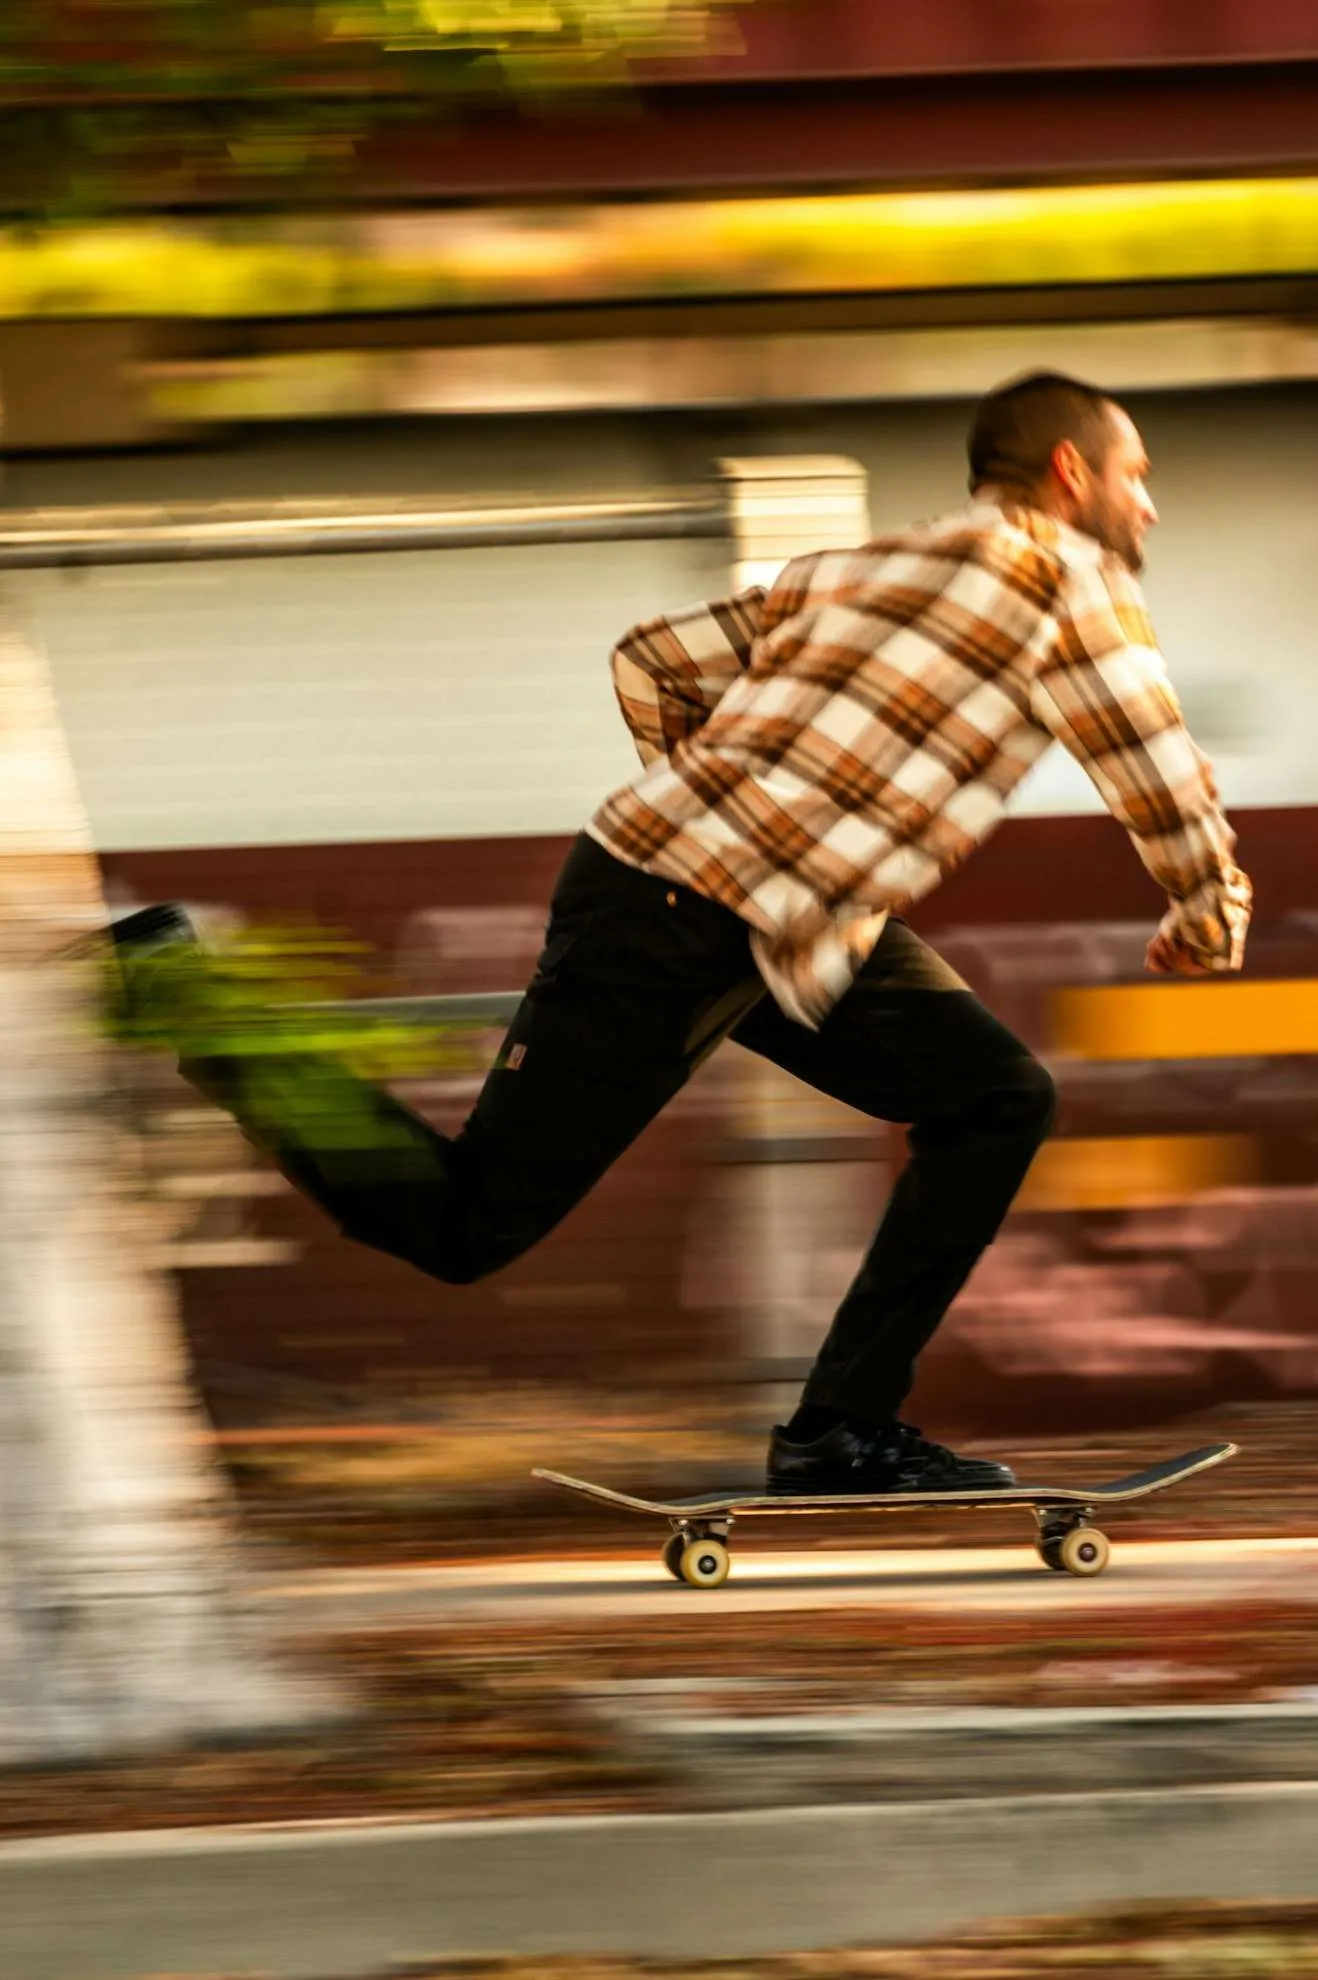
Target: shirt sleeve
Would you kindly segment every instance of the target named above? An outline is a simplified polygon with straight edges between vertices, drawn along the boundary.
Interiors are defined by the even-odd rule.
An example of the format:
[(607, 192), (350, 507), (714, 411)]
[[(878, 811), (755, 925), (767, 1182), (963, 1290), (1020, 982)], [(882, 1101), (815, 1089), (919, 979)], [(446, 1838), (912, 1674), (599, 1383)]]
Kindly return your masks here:
[(644, 765), (669, 756), (681, 741), (700, 730), (726, 690), (747, 668), (754, 644), (762, 628), (766, 591), (758, 586), (728, 599), (650, 621), (630, 631), (617, 645), (610, 661), (620, 708)]
[(1144, 865), (1171, 899), (1161, 929), (1200, 963), (1218, 972), (1241, 968), (1252, 902), (1251, 883), (1234, 861), (1236, 840), (1220, 806), (1211, 767), (1187, 730), (1160, 653), (1138, 583), (1114, 557), (1069, 573), (1060, 586), (1054, 610), (1055, 636), (1035, 676), (1032, 691), (1033, 717), (1083, 765), (1111, 814), (1126, 828)]

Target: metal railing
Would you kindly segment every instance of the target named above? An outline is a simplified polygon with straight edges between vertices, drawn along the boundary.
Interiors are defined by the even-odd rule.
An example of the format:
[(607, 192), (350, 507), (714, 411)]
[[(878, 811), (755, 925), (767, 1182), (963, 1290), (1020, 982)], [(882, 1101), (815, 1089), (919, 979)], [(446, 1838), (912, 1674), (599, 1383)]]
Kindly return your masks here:
[(298, 1007), (305, 1011), (360, 1020), (364, 1023), (381, 1022), (412, 1024), (423, 1027), (447, 1024), (484, 1025), (507, 1024), (516, 1012), (523, 993), (516, 991), (491, 991), (377, 998), (369, 997), (341, 1002), (327, 1002)]
[(299, 502), (273, 505), (183, 504), (171, 508), (49, 509), (0, 514), (0, 569), (17, 570), (234, 560), (260, 558), (582, 543), (728, 538), (733, 528), (727, 503), (715, 494), (699, 493), (452, 509), (406, 498), (334, 503)]

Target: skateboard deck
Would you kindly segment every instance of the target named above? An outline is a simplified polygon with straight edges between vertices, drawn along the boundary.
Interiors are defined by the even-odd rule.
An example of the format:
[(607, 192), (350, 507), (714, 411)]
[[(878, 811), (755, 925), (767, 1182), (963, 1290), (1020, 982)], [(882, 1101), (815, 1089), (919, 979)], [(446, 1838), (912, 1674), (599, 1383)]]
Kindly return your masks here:
[(1110, 1543), (1092, 1522), (1095, 1509), (1142, 1499), (1222, 1463), (1237, 1453), (1237, 1445), (1226, 1442), (1200, 1448), (1101, 1486), (1022, 1484), (990, 1491), (895, 1492), (876, 1494), (794, 1496), (783, 1494), (737, 1492), (666, 1501), (653, 1500), (540, 1467), (531, 1474), (542, 1481), (622, 1510), (667, 1519), (673, 1531), (662, 1555), (668, 1572), (696, 1587), (717, 1587), (726, 1579), (731, 1565), (727, 1542), (733, 1522), (743, 1519), (933, 1509), (979, 1510), (1012, 1507), (1033, 1511), (1037, 1526), (1037, 1550), (1048, 1567), (1086, 1577), (1103, 1572), (1110, 1556)]

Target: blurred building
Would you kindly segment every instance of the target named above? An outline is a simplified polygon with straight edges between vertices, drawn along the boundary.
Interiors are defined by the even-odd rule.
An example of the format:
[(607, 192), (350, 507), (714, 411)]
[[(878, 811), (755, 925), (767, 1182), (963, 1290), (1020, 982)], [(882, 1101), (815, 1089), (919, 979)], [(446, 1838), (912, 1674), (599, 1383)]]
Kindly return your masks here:
[[(102, 523), (229, 502), (246, 515), (427, 499), (451, 511), (708, 493), (725, 456), (840, 456), (863, 466), (876, 528), (959, 500), (968, 402), (1011, 371), (1055, 363), (1124, 393), (1148, 435), (1163, 521), (1153, 545), (1149, 596), (1193, 728), (1214, 756), (1259, 892), (1256, 974), (1318, 980), (1318, 779), (1308, 742), (1316, 698), (1313, 463), (1318, 454), (1318, 19), (1300, 1), (1219, 5), (811, 1), (747, 12), (741, 52), (646, 70), (628, 103), (543, 115), (501, 108), (362, 149), (350, 210), (302, 214), (252, 175), (249, 211), (199, 197), (43, 240), (13, 228), (0, 243), (0, 331), (12, 530), (31, 531), (36, 511), (94, 510)], [(368, 935), (413, 994), (516, 989), (529, 968), (551, 879), (569, 835), (631, 764), (605, 672), (609, 646), (636, 619), (731, 583), (734, 546), (709, 531), (636, 531), (622, 539), (15, 572), (13, 591), (52, 655), (84, 789), (113, 886), (138, 898), (177, 893), (254, 910), (305, 909)], [(792, 1366), (821, 1326), (884, 1189), (887, 1140), (716, 1067), (544, 1250), (491, 1285), (452, 1294), (338, 1243), (295, 1204), (198, 1183), (208, 1219), (185, 1258), (194, 1331), (220, 1410), (247, 1411), (318, 1385), (420, 1379), (442, 1362), (593, 1379), (637, 1367)], [(1278, 1051), (1271, 1005), (1197, 1058), (1072, 1056), (1064, 1071), (1066, 1137), (929, 1370), (932, 1404), (1050, 1425), (1074, 1407), (1159, 1407), (1318, 1388), (1318, 1170), (1311, 1047)], [(1031, 782), (1017, 820), (918, 916), (963, 971), (1043, 1051), (1061, 1052), (1053, 992), (1125, 985), (1158, 901), (1076, 768), (1054, 754)], [(757, 1289), (733, 1277), (720, 1204), (788, 1234)], [(475, 1065), (426, 1101), (453, 1118), (479, 1073)]]

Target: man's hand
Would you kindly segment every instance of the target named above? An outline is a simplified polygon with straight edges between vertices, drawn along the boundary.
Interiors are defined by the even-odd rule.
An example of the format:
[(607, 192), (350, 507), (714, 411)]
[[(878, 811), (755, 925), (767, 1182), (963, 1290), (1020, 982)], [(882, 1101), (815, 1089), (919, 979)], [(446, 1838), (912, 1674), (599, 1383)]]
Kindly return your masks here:
[(1157, 975), (1201, 976), (1211, 974), (1210, 969), (1166, 931), (1160, 930), (1149, 943), (1146, 952), (1145, 967), (1151, 973)]

